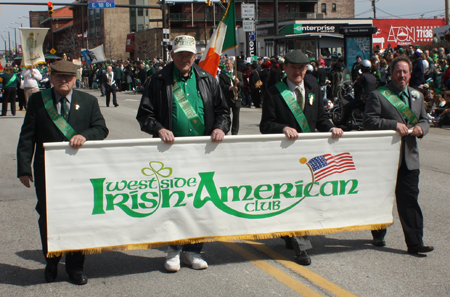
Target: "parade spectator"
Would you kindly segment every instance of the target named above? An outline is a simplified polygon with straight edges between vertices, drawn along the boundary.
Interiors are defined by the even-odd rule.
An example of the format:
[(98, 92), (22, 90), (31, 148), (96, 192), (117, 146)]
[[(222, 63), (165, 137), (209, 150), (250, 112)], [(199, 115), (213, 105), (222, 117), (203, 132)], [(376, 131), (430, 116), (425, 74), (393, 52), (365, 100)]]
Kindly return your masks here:
[(356, 58), (356, 62), (353, 64), (351, 72), (352, 76), (352, 82), (356, 81), (357, 77), (359, 76), (360, 64), (362, 60), (362, 57), (359, 55), (357, 55)]
[(257, 70), (258, 66), (256, 63), (252, 63), (251, 66), (252, 72), (249, 79), (249, 83), (250, 87), (252, 100), (256, 109), (261, 107), (261, 86), (258, 86), (258, 81), (262, 81), (260, 79), (259, 71)]
[(246, 65), (246, 69), (243, 73), (244, 84), (244, 88), (242, 92), (242, 105), (247, 107), (251, 107), (252, 105), (251, 91), (249, 83), (249, 79), (252, 72), (251, 66), (248, 62)]

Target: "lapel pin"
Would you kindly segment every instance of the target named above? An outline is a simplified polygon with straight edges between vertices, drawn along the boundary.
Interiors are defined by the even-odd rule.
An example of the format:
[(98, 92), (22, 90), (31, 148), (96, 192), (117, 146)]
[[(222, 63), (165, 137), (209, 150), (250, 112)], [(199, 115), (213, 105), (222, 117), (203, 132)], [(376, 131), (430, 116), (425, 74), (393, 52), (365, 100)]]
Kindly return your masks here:
[(80, 107), (77, 103), (75, 106), (75, 110), (78, 110)]

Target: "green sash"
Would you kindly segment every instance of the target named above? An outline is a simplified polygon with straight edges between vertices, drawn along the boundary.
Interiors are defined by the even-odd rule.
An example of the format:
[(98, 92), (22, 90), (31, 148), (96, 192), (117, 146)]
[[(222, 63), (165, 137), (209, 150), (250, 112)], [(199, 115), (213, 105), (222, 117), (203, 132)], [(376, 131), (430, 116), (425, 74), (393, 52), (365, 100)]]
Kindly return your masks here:
[(281, 95), (290, 109), (297, 121), (303, 132), (311, 132), (306, 118), (302, 110), (292, 94), (292, 93), (284, 82), (279, 82), (276, 86)]
[(202, 135), (205, 134), (201, 131), (204, 131), (204, 125), (194, 109), (188, 100), (187, 100), (184, 92), (177, 82), (176, 81), (173, 90), (173, 95), (175, 100), (178, 104), (186, 116), (188, 120), (191, 124), (193, 128), (197, 133), (198, 135)]
[(58, 113), (53, 103), (52, 94), (52, 89), (47, 89), (41, 92), (45, 108), (48, 114), (54, 123), (57, 127), (64, 135), (67, 139), (68, 140), (70, 140), (73, 136), (77, 135), (76, 131), (72, 128), (64, 118), (59, 114)]
[(10, 78), (10, 80), (2, 87), (5, 88), (12, 84), (17, 78), (16, 74), (12, 74), (14, 75)]
[(418, 123), (418, 120), (416, 116), (406, 104), (397, 96), (389, 89), (386, 87), (381, 87), (377, 89), (402, 115), (414, 126)]

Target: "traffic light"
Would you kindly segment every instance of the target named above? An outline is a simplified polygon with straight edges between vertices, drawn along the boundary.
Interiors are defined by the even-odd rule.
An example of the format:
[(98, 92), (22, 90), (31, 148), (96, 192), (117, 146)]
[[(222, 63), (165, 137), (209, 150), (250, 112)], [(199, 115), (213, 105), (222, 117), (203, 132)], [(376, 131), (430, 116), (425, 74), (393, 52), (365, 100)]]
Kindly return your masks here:
[(47, 3), (48, 7), (48, 13), (51, 18), (53, 14), (53, 2), (49, 2)]
[(205, 3), (209, 6), (213, 5), (212, 4), (212, 0), (206, 0)]

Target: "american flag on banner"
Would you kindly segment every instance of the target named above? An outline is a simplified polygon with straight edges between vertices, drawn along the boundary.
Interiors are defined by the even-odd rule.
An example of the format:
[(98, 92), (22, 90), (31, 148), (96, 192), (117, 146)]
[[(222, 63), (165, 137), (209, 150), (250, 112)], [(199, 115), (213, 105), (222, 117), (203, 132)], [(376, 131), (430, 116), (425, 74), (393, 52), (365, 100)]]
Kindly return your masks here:
[(336, 155), (326, 154), (314, 157), (307, 162), (308, 166), (309, 166), (314, 177), (314, 181), (316, 182), (324, 178), (334, 174), (343, 173), (343, 172), (356, 169), (354, 164), (353, 159), (349, 152)]

